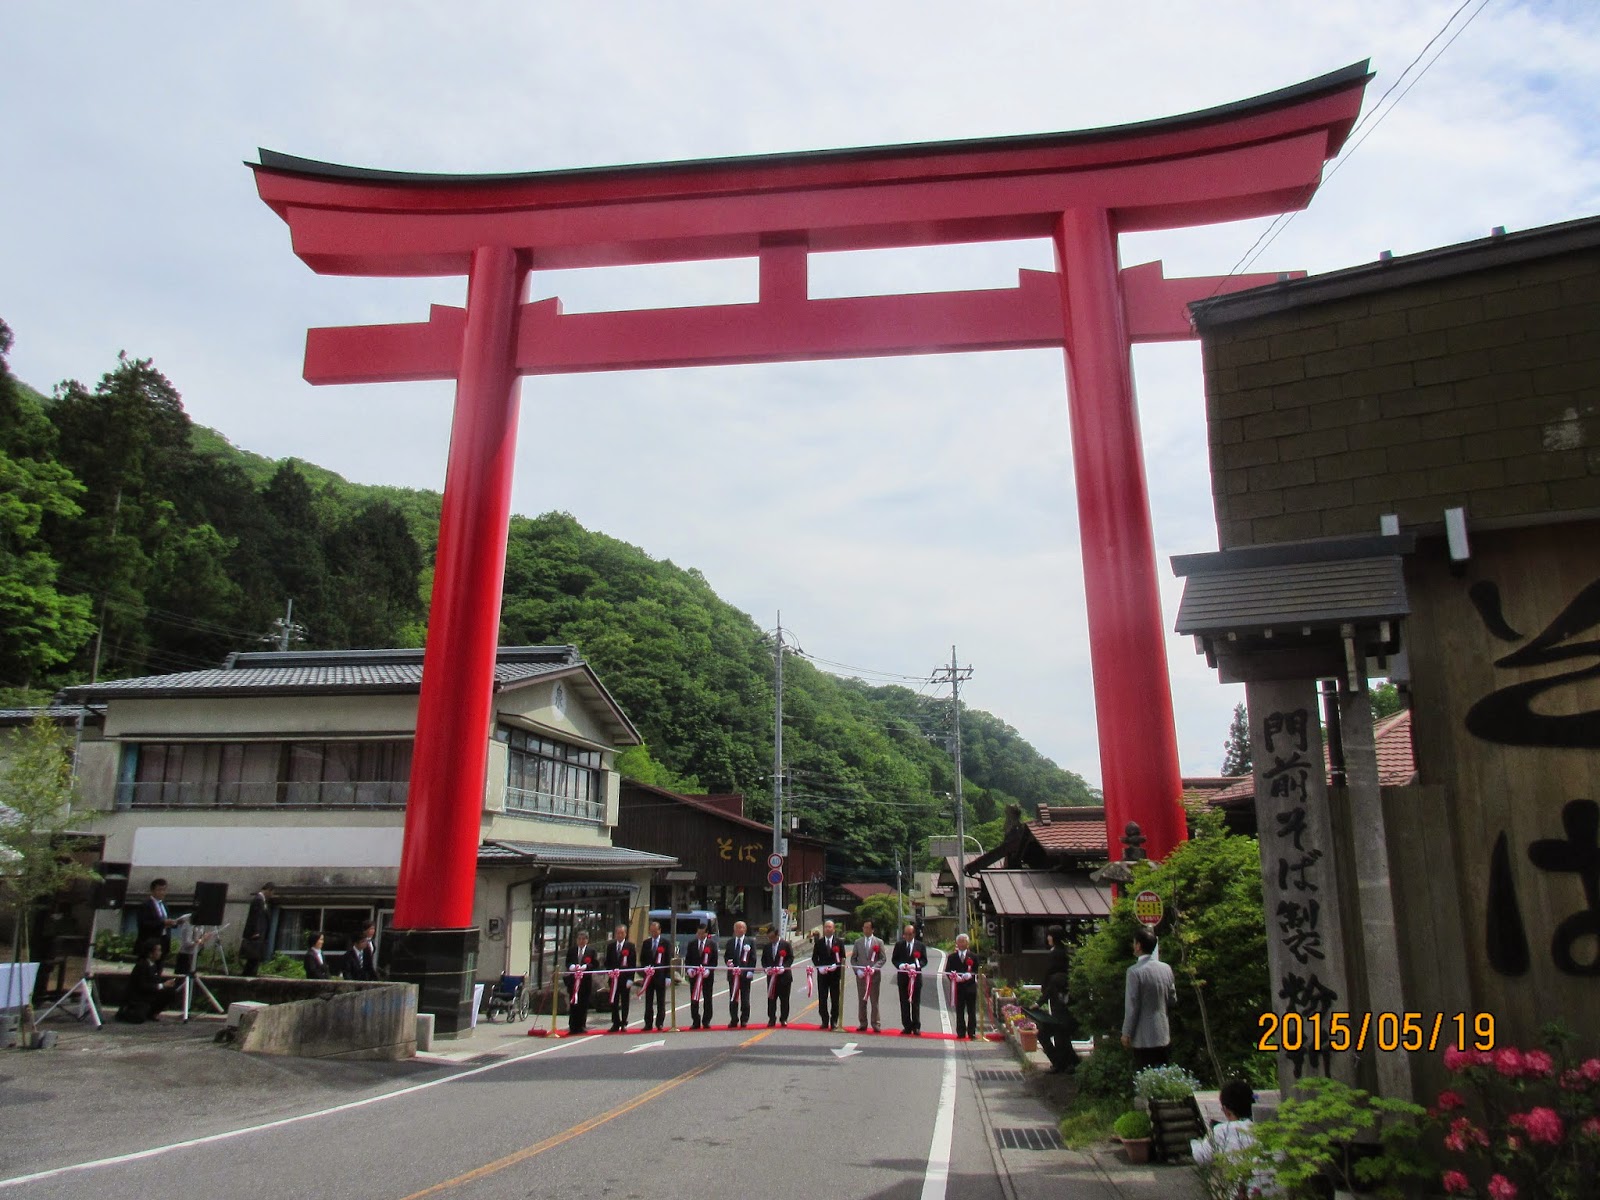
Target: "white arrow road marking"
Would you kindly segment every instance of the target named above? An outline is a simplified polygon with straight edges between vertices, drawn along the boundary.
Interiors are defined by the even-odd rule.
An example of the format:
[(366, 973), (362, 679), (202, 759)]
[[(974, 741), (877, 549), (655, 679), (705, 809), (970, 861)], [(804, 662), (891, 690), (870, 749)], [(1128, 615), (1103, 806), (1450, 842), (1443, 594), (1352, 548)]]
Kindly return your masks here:
[(864, 1053), (857, 1048), (858, 1043), (854, 1042), (844, 1044), (846, 1045), (841, 1049), (835, 1048), (831, 1051), (837, 1058), (842, 1059), (855, 1055)]
[(625, 1051), (626, 1055), (650, 1049), (664, 1046), (666, 1043), (665, 1039), (655, 1041), (646, 1043), (632, 1047)]

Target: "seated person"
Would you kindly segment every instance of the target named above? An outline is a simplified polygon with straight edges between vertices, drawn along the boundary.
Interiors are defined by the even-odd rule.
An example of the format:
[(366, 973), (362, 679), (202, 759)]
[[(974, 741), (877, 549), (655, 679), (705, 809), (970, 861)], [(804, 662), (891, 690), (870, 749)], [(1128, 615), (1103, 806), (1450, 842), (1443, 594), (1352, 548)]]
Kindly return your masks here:
[(129, 1023), (142, 1023), (155, 1019), (160, 1012), (174, 1001), (180, 980), (173, 978), (163, 979), (161, 961), (165, 947), (165, 936), (146, 940), (142, 947), (142, 952), (129, 977), (126, 996), (117, 1014), (118, 1021)]
[[(1226, 1119), (1214, 1125), (1206, 1137), (1190, 1140), (1190, 1152), (1195, 1164), (1202, 1165), (1215, 1161), (1225, 1164), (1230, 1160), (1246, 1157), (1255, 1143), (1252, 1118), (1254, 1095), (1251, 1085), (1243, 1080), (1231, 1080), (1222, 1087), (1219, 1094), (1219, 1102)], [(1256, 1171), (1248, 1181), (1239, 1179), (1239, 1193), (1261, 1196), (1274, 1194), (1273, 1182), (1269, 1175)]]

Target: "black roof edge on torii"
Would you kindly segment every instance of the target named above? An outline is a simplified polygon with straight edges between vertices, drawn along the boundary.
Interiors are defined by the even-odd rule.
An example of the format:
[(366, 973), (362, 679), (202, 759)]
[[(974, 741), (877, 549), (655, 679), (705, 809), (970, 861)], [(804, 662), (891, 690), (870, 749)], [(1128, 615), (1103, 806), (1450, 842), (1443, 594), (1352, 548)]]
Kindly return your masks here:
[(981, 150), (1027, 150), (1108, 141), (1231, 120), (1332, 93), (1372, 78), (1368, 58), (1335, 71), (1261, 95), (1197, 111), (1138, 122), (1073, 131), (804, 151), (523, 172), (463, 174), (412, 172), (360, 167), (326, 162), (259, 148), (259, 163), (244, 163), (249, 167), (320, 179), (430, 186), (442, 184), (501, 184), (538, 180), (578, 179), (598, 176), (768, 165), (775, 167), (819, 162), (893, 158)]

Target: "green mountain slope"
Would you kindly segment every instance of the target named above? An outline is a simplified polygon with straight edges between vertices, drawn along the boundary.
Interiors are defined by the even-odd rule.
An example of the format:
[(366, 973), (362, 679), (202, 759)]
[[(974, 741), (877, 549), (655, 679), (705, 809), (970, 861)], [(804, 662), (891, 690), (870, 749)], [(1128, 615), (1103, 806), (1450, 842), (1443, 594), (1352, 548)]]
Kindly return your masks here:
[[(100, 678), (211, 666), (231, 650), (258, 649), (291, 596), (307, 648), (421, 644), (440, 504), (437, 492), (353, 483), (313, 463), (269, 459), (234, 446), (218, 432), (191, 424), (172, 385), (147, 362), (124, 358), (92, 388), (69, 380), (48, 400), (12, 379), (3, 364), (9, 333), (0, 323), (0, 469), (26, 484), (34, 505), (0, 532), (0, 601), (38, 619), (52, 650), (46, 656), (0, 640), (0, 691), (15, 701), (87, 678), (97, 659)], [(647, 749), (628, 753), (624, 769), (651, 781), (695, 790), (744, 792), (755, 817), (770, 815), (774, 665), (771, 644), (751, 617), (721, 600), (703, 576), (582, 526), (566, 513), (512, 519), (503, 603), (502, 642), (578, 645), (647, 739)], [(829, 839), (839, 862), (859, 871), (889, 870), (896, 850), (954, 828), (948, 701), (837, 677), (792, 653), (785, 662), (786, 796), (803, 827)], [(969, 822), (992, 821), (1005, 807), (1092, 802), (1096, 796), (1080, 777), (1040, 756), (1011, 726), (985, 712), (963, 709), (962, 738)]]

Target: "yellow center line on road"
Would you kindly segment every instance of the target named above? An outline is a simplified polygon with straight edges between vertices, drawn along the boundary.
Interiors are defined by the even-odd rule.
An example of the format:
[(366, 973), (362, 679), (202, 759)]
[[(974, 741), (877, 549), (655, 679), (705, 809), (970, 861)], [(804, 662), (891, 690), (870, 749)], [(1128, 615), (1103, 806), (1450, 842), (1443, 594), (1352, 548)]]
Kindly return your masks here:
[(640, 1107), (731, 1059), (738, 1051), (755, 1044), (772, 1034), (776, 1030), (762, 1030), (743, 1041), (735, 1047), (696, 1067), (654, 1086), (645, 1092), (603, 1113), (579, 1123), (560, 1133), (467, 1172), (405, 1196), (401, 1200), (419, 1200), (485, 1178), (556, 1148)]

